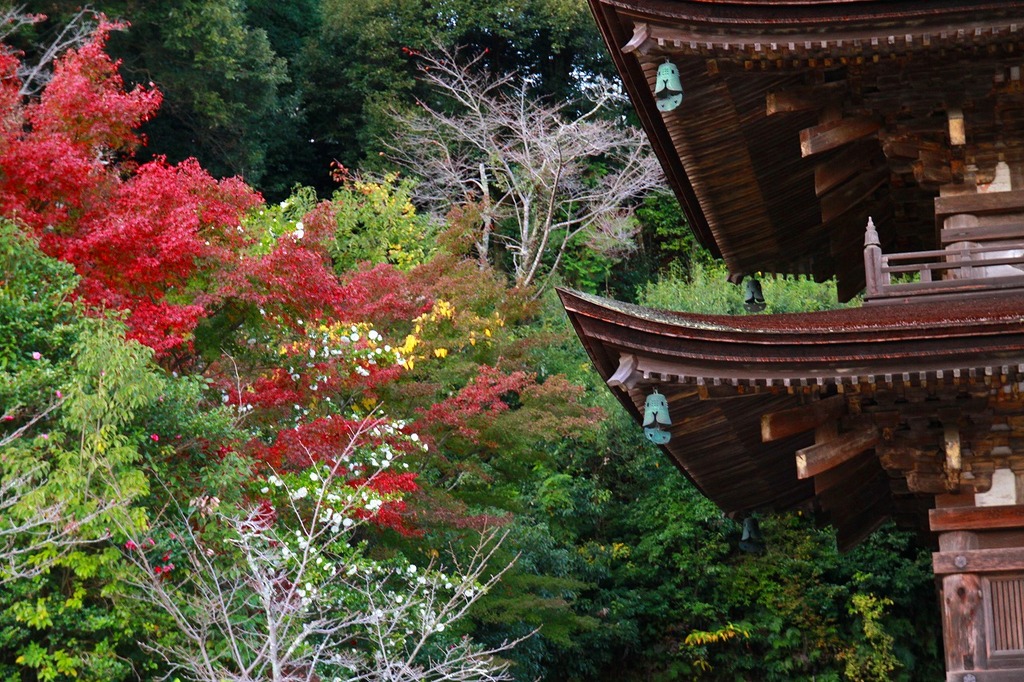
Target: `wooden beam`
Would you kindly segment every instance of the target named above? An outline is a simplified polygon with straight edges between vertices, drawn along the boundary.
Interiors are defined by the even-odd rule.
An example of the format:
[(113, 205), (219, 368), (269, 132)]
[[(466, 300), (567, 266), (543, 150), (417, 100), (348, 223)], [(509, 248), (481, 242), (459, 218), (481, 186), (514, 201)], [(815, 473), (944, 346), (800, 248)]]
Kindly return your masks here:
[(839, 81), (815, 87), (793, 88), (766, 93), (766, 115), (770, 116), (781, 113), (812, 111), (822, 109), (835, 103), (840, 99), (847, 89), (846, 81)]
[(935, 199), (935, 207), (936, 219), (940, 227), (943, 219), (951, 215), (958, 214), (987, 215), (992, 214), (1016, 212), (1024, 210), (1024, 190), (1012, 190), (1011, 191), (974, 194), (967, 194), (944, 196), (940, 196)]
[[(1009, 223), (987, 224), (983, 226), (966, 226), (946, 227), (940, 231), (940, 245), (945, 245), (960, 241), (1020, 240), (1024, 235), (1024, 225), (1018, 222)], [(952, 217), (948, 220), (952, 222)]]
[(1007, 505), (990, 507), (958, 507), (929, 510), (930, 529), (935, 532), (941, 532), (959, 530), (976, 530), (1024, 528), (1024, 505)]
[(806, 479), (833, 468), (875, 446), (879, 440), (878, 428), (871, 426), (854, 431), (842, 434), (835, 439), (823, 442), (798, 450), (796, 454), (797, 474), (799, 479)]
[(877, 132), (880, 127), (879, 122), (873, 119), (863, 118), (846, 118), (811, 127), (800, 131), (801, 152), (803, 157), (807, 157), (827, 151), (861, 139)]
[(950, 144), (954, 146), (962, 146), (966, 144), (965, 122), (963, 112), (959, 109), (952, 108), (947, 112)]
[(889, 168), (885, 165), (881, 165), (869, 170), (858, 174), (821, 197), (820, 202), (822, 222), (826, 222), (834, 220), (849, 211), (861, 205), (876, 189), (890, 178)]
[(944, 424), (945, 473), (947, 480), (947, 489), (952, 492), (959, 489), (962, 464), (960, 433), (956, 422)]
[(636, 355), (632, 354), (622, 353), (620, 356), (619, 366), (615, 372), (606, 382), (608, 386), (612, 387), (621, 386), (625, 388), (632, 388), (635, 384), (638, 378), (634, 376), (637, 368), (638, 362)]
[(868, 166), (879, 163), (885, 159), (877, 142), (873, 140), (863, 140), (848, 147), (830, 159), (815, 167), (815, 193), (819, 197), (846, 181)]
[(905, 135), (898, 137), (887, 137), (881, 145), (884, 155), (890, 159), (899, 159), (914, 160), (919, 158), (923, 152), (937, 152), (945, 148), (939, 143), (913, 135)]
[(996, 571), (1024, 571), (1024, 547), (937, 552), (933, 553), (933, 570), (936, 575), (941, 575), (957, 573), (982, 573)]
[(813, 430), (828, 421), (836, 419), (846, 414), (847, 410), (846, 399), (844, 395), (836, 395), (801, 406), (763, 414), (761, 420), (762, 442), (769, 442)]
[[(993, 670), (983, 670), (975, 668), (969, 672), (975, 682), (1021, 682), (1022, 674), (1020, 668)], [(969, 679), (966, 675), (966, 671), (960, 671), (948, 677), (940, 678), (943, 680), (950, 680), (961, 681)]]
[(914, 177), (918, 183), (927, 184), (946, 184), (952, 182), (953, 178), (949, 155), (947, 150), (931, 151), (922, 150), (918, 158), (911, 165)]
[(916, 446), (901, 443), (897, 444), (891, 441), (886, 441), (877, 448), (877, 453), (880, 464), (886, 470), (904, 475), (909, 471), (915, 470), (918, 463), (925, 457), (934, 458), (934, 448), (926, 453)]
[(909, 492), (923, 494), (938, 494), (948, 492), (947, 479), (943, 473), (917, 470), (911, 470), (906, 473), (906, 480)]

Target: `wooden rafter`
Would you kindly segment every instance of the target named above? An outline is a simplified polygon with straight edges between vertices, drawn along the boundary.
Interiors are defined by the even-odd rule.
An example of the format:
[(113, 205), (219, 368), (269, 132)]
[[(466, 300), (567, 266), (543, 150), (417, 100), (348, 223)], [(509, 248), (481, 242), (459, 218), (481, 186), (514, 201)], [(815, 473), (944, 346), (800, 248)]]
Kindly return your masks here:
[(890, 176), (889, 168), (883, 164), (866, 172), (858, 174), (821, 197), (821, 217), (823, 222), (831, 221), (854, 209), (860, 208), (863, 203), (876, 189), (889, 180)]
[(765, 95), (766, 115), (770, 116), (778, 114), (820, 110), (830, 102), (836, 101), (845, 93), (847, 86), (845, 82), (837, 82), (815, 87), (805, 87), (771, 91)]
[(761, 436), (763, 442), (769, 442), (813, 430), (825, 423), (836, 419), (847, 413), (847, 402), (844, 395), (836, 395), (798, 407), (761, 415)]
[(883, 156), (876, 141), (870, 140), (865, 140), (850, 145), (832, 158), (816, 166), (814, 175), (815, 189), (815, 194), (820, 197), (844, 183), (869, 166), (877, 164), (883, 160)]
[(879, 121), (869, 118), (843, 118), (800, 130), (801, 155), (806, 157), (822, 153), (842, 146), (876, 133), (881, 127)]
[(808, 447), (798, 450), (796, 455), (797, 475), (799, 479), (806, 479), (833, 468), (874, 447), (879, 441), (878, 429), (871, 425), (865, 425), (854, 431), (829, 437)]

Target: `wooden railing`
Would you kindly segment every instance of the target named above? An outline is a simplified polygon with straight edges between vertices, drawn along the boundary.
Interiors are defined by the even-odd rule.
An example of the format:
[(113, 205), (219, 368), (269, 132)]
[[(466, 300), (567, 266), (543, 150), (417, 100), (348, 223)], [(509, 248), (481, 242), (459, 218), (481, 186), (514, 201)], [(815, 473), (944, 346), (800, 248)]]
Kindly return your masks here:
[[(865, 303), (882, 302), (909, 297), (941, 296), (996, 292), (1024, 288), (1024, 219), (1018, 219), (1018, 215), (986, 215), (976, 208), (983, 218), (974, 213), (936, 214), (943, 226), (939, 232), (939, 250), (883, 254), (873, 221), (869, 219), (866, 230), (864, 255), (866, 280)], [(958, 202), (968, 208), (973, 205), (958, 196)]]

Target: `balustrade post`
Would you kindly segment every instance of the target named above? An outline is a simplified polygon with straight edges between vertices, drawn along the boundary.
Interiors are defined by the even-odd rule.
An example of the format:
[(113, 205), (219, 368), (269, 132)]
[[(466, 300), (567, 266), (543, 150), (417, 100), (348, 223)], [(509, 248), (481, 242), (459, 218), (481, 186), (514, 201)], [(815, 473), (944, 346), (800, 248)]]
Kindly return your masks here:
[(869, 216), (866, 228), (864, 246), (864, 258), (866, 287), (865, 298), (873, 298), (880, 295), (882, 286), (888, 282), (883, 280), (881, 268), (882, 264), (882, 254), (879, 237), (872, 219)]

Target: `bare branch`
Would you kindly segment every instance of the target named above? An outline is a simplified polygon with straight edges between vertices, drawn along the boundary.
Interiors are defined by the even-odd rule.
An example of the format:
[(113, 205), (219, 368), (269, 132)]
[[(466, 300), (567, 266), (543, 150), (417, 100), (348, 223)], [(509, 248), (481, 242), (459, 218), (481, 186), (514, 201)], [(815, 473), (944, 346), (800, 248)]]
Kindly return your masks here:
[[(6, 447), (21, 437), (33, 426), (63, 404), (65, 399), (61, 398), (54, 401), (48, 406), (35, 414), (26, 422), (14, 431), (0, 439), (0, 448)], [(11, 418), (15, 418), (12, 410), (3, 415), (4, 419)]]
[[(23, 59), (19, 64), (17, 75), (21, 81), (19, 93), (23, 96), (33, 96), (39, 94), (45, 87), (52, 75), (53, 63), (65, 52), (85, 44), (91, 39), (101, 21), (101, 15), (90, 7), (79, 10), (47, 43), (37, 45), (38, 55), (31, 60)], [(0, 42), (5, 40), (24, 26), (36, 24), (44, 20), (45, 16), (26, 12), (26, 5), (0, 10)]]
[[(392, 160), (420, 178), (416, 197), (442, 215), (454, 204), (474, 202), (485, 206), (477, 252), (481, 259), (491, 257), (488, 247), (492, 241), (502, 244), (511, 257), (516, 285), (544, 288), (577, 238), (598, 237), (592, 244), (610, 254), (632, 245), (633, 232), (624, 229), (635, 204), (644, 194), (662, 184), (662, 173), (641, 131), (600, 117), (622, 96), (610, 83), (594, 81), (591, 105), (581, 114), (573, 115), (571, 103), (549, 103), (532, 98), (526, 84), (508, 75), (494, 77), (479, 69), (481, 56), (460, 64), (457, 54), (439, 47), (436, 54), (423, 56), (422, 79), (457, 111), (420, 101), (417, 114), (391, 111), (402, 131), (386, 144)], [(514, 229), (500, 230), (495, 226), (505, 220), (514, 223)]]
[[(20, 458), (12, 446), (26, 435), (31, 428), (62, 406), (66, 399), (58, 392), (59, 397), (27, 418), (18, 428), (0, 438), (0, 551), (0, 585), (42, 574), (70, 552), (87, 544), (107, 541), (107, 536), (82, 531), (97, 520), (125, 507), (126, 503), (120, 495), (101, 499), (82, 490), (72, 509), (70, 490), (62, 490), (59, 499), (54, 500), (47, 487), (51, 485), (49, 463), (40, 460), (31, 449)], [(13, 420), (19, 410), (11, 409), (2, 414), (3, 421)]]

